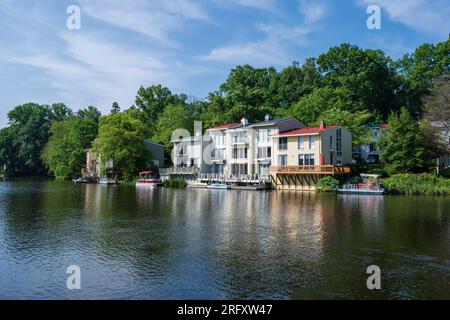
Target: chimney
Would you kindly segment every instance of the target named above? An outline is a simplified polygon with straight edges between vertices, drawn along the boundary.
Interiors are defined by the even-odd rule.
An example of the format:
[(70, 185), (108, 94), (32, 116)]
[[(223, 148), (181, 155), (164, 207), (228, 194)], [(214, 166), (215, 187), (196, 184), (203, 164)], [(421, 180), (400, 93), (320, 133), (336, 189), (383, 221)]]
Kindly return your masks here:
[(324, 121), (322, 119), (320, 122), (320, 129), (325, 129), (326, 127), (326, 125)]
[(271, 120), (272, 119), (270, 115), (268, 114), (265, 115), (265, 120), (266, 122)]
[(248, 125), (248, 119), (244, 117), (241, 119), (241, 125), (245, 127), (246, 126)]

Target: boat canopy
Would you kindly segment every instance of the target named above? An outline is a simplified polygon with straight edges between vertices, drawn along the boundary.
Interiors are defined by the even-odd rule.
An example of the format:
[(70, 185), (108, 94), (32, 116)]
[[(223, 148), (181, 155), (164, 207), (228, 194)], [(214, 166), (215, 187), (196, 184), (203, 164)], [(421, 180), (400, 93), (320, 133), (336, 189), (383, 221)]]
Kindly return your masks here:
[(143, 171), (138, 173), (140, 174), (138, 175), (143, 175), (154, 174), (154, 172), (152, 171)]

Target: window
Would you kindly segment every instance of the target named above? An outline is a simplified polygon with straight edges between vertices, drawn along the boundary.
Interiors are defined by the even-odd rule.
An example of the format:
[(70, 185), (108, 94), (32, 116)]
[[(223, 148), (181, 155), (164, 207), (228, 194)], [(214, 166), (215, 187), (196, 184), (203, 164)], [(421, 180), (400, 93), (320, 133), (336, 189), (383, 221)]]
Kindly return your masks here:
[(284, 138), (279, 138), (279, 150), (287, 150), (287, 137), (282, 137)]
[(299, 136), (298, 139), (298, 149), (303, 150), (304, 148), (304, 138), (303, 136)]
[(337, 157), (340, 158), (342, 157), (342, 129), (340, 128), (336, 130), (336, 145)]
[(329, 147), (330, 150), (333, 150), (333, 137), (334, 136), (330, 135), (330, 139), (329, 144), (330, 144)]
[(287, 165), (287, 155), (279, 155), (278, 158), (278, 165), (283, 166)]
[(262, 129), (258, 131), (258, 139), (260, 143), (270, 143), (271, 141), (271, 129)]
[(305, 157), (305, 165), (311, 165), (311, 166), (315, 165), (314, 156), (314, 154), (306, 154)]
[(232, 164), (232, 174), (235, 175), (248, 174), (248, 168), (247, 164)]
[(214, 134), (212, 138), (215, 146), (224, 146), (225, 144), (225, 135), (221, 134), (216, 134), (215, 136)]
[(270, 158), (271, 156), (271, 147), (259, 147), (258, 150), (258, 159), (266, 158)]
[(247, 143), (247, 136), (246, 132), (242, 132), (238, 133), (234, 133), (232, 137), (232, 142), (235, 143)]
[(299, 154), (298, 157), (298, 164), (301, 165), (315, 165), (315, 163), (314, 154)]
[(232, 158), (235, 159), (246, 159), (247, 157), (247, 148), (233, 148)]
[(309, 136), (309, 149), (315, 149), (315, 136)]

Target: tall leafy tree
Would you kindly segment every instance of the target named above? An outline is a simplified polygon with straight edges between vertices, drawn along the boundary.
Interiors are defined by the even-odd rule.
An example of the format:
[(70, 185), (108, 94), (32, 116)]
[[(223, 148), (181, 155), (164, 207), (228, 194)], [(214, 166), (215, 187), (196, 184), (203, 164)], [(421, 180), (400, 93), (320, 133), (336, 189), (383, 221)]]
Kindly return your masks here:
[(194, 120), (192, 117), (190, 108), (186, 105), (182, 104), (169, 104), (158, 118), (155, 135), (152, 138), (153, 141), (164, 145), (165, 147), (166, 155), (170, 155), (170, 152), (172, 148), (171, 138), (172, 136), (172, 132), (177, 129), (186, 129), (192, 133), (193, 129), (193, 124)]
[(413, 53), (404, 55), (404, 57), (397, 62), (399, 76), (402, 76), (403, 82), (403, 86), (399, 96), (399, 101), (408, 107), (411, 113), (417, 117), (419, 117), (423, 111), (423, 107), (422, 98), (430, 93), (429, 88), (433, 87), (433, 82), (440, 77), (450, 74), (450, 39), (435, 45), (426, 43), (418, 47)]
[(73, 116), (64, 120), (53, 123), (50, 130), (51, 136), (42, 154), (42, 158), (49, 170), (55, 175), (57, 179), (67, 179), (80, 174), (81, 168), (85, 166), (85, 150), (90, 148), (97, 135), (98, 125), (93, 118), (85, 118)]
[(52, 104), (50, 108), (52, 116), (51, 115), (51, 120), (54, 121), (61, 121), (73, 115), (73, 111), (67, 106), (63, 103), (54, 103), (56, 104)]
[(398, 110), (400, 106), (394, 105), (395, 91), (400, 85), (399, 81), (393, 61), (380, 50), (373, 50), (369, 49), (363, 50), (354, 45), (346, 43), (336, 47), (333, 47), (327, 52), (319, 56), (317, 61), (320, 72), (324, 74), (323, 82), (325, 86), (336, 88), (343, 88), (349, 92), (353, 101), (352, 110), (346, 111), (365, 110), (381, 115), (385, 119), (392, 110)]
[(11, 127), (8, 127), (0, 129), (0, 164), (2, 173), (7, 176), (13, 176), (22, 169), (21, 159), (19, 156), (18, 146), (15, 139), (17, 139), (15, 130)]
[(155, 131), (155, 127), (158, 117), (164, 110), (166, 106), (172, 103), (186, 103), (187, 96), (183, 94), (179, 95), (174, 94), (167, 88), (160, 85), (154, 85), (147, 87), (140, 87), (137, 93), (135, 101), (135, 106), (141, 113), (142, 121), (147, 125), (151, 135), (153, 135)]
[(139, 118), (139, 114), (137, 110), (133, 109), (122, 112), (101, 117), (98, 136), (94, 143), (94, 151), (101, 156), (102, 161), (113, 159), (114, 169), (124, 180), (131, 180), (137, 175), (138, 171), (149, 167), (150, 152), (144, 147), (144, 140), (148, 135), (148, 130), (145, 124)]
[(432, 159), (427, 151), (426, 141), (425, 136), (419, 125), (410, 114), (406, 108), (402, 108), (399, 115), (392, 113), (389, 117), (388, 123), (389, 127), (381, 137), (378, 143), (381, 149), (380, 157), (387, 164), (387, 170), (390, 174), (399, 173), (414, 173), (427, 171), (431, 165)]
[(332, 88), (325, 87), (316, 89), (310, 94), (304, 96), (290, 108), (285, 112), (285, 116), (291, 116), (296, 118), (307, 126), (313, 125), (318, 122), (321, 115), (328, 110), (349, 110), (353, 111), (353, 103), (350, 92), (343, 88), (332, 89)]
[(81, 109), (77, 111), (76, 115), (81, 118), (86, 118), (94, 120), (98, 125), (99, 121), (99, 120), (101, 116), (101, 112), (95, 107), (94, 106), (90, 106), (87, 108)]
[(288, 108), (298, 101), (302, 96), (309, 94), (320, 85), (321, 77), (316, 65), (316, 60), (313, 58), (308, 58), (304, 64), (301, 67), (298, 62), (294, 62), (289, 66), (285, 68), (280, 72), (278, 74), (276, 78), (276, 104), (277, 109), (274, 114), (281, 115), (284, 110)]
[(28, 174), (40, 174), (46, 172), (40, 157), (42, 150), (47, 142), (49, 137), (49, 130), (53, 116), (51, 108), (48, 106), (31, 103), (27, 103), (16, 107), (8, 113), (10, 127), (15, 133), (15, 137), (14, 144), (17, 149), (17, 155), (21, 160), (22, 167), (17, 169), (21, 172)]

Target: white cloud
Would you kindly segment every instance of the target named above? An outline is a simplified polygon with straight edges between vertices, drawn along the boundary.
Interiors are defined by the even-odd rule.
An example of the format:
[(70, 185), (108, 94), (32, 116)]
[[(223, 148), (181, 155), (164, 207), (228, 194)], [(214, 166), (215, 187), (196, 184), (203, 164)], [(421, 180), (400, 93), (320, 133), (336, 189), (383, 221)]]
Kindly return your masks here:
[(83, 33), (74, 33), (70, 32), (60, 35), (66, 46), (66, 56), (44, 53), (37, 53), (19, 57), (10, 58), (9, 62), (31, 66), (42, 69), (49, 78), (51, 86), (58, 89), (69, 105), (80, 106), (80, 101), (99, 106), (104, 112), (108, 111), (112, 102), (117, 101), (124, 107), (130, 107), (134, 101), (134, 95), (139, 86), (159, 83), (174, 88), (182, 87), (183, 77), (182, 72), (175, 72), (173, 68), (178, 64), (179, 70), (183, 71), (184, 65), (172, 61), (170, 64), (153, 52), (144, 50), (140, 51), (134, 50), (118, 44), (106, 41), (100, 37)]
[(307, 24), (311, 24), (317, 22), (325, 17), (328, 11), (328, 6), (323, 3), (322, 3), (315, 1), (313, 2), (304, 0), (300, 0), (299, 3), (299, 9), (300, 13), (304, 16), (306, 25)]
[(442, 36), (447, 37), (450, 29), (450, 4), (448, 0), (435, 0), (431, 1), (427, 0), (357, 0), (360, 5), (366, 6), (376, 4), (382, 8), (382, 18), (385, 11), (389, 18), (394, 21), (399, 22), (415, 30), (437, 36)]
[(267, 11), (273, 11), (276, 9), (277, 5), (277, 0), (219, 0), (223, 5), (227, 5), (228, 6), (232, 5), (236, 6), (236, 5), (249, 8)]
[(273, 64), (280, 65), (289, 63), (289, 56), (286, 49), (287, 45), (294, 43), (298, 45), (304, 44), (306, 39), (306, 35), (311, 32), (311, 28), (300, 26), (296, 27), (292, 27), (281, 25), (257, 24), (257, 28), (261, 31), (265, 33), (265, 38), (259, 41), (250, 42), (239, 44), (234, 44), (212, 49), (208, 55), (201, 57), (205, 60), (212, 60), (237, 64), (241, 63), (260, 64)]
[(170, 32), (182, 30), (187, 21), (204, 21), (209, 19), (208, 14), (197, 4), (189, 0), (173, 0), (155, 1), (135, 0), (131, 1), (115, 0), (100, 0), (92, 1), (82, 0), (80, 3), (82, 8), (82, 12), (94, 18), (118, 27), (133, 31), (158, 41), (162, 45), (173, 47), (178, 45), (170, 36)]

